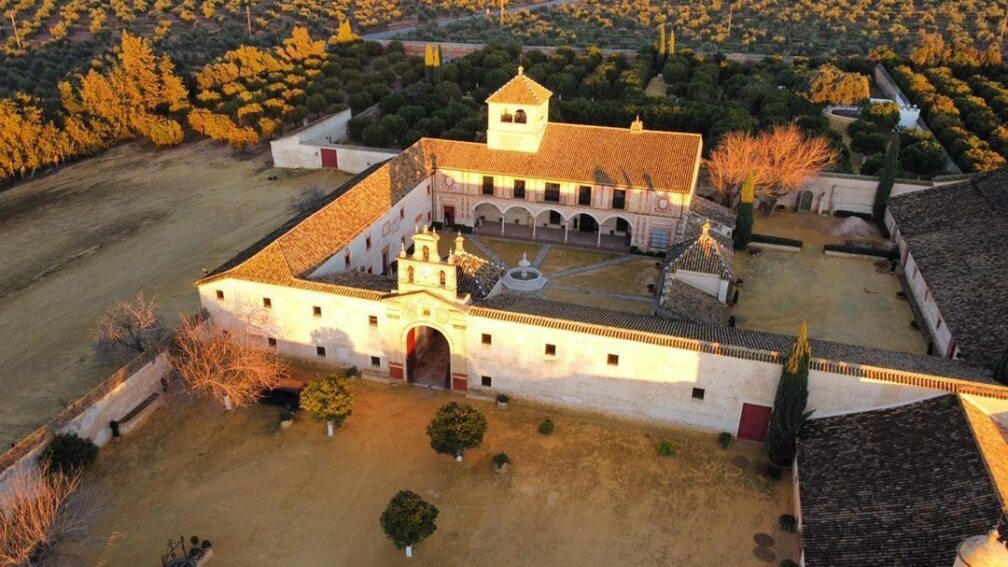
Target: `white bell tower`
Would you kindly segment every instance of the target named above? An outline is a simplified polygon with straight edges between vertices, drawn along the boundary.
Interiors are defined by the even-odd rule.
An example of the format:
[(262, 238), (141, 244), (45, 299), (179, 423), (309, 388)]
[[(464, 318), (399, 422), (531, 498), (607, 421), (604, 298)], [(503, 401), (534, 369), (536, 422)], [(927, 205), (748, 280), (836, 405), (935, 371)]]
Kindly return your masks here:
[(552, 92), (525, 75), (523, 67), (518, 67), (518, 74), (502, 87), (488, 97), (488, 116), (487, 145), (489, 149), (533, 153), (537, 153), (548, 122), (549, 102)]

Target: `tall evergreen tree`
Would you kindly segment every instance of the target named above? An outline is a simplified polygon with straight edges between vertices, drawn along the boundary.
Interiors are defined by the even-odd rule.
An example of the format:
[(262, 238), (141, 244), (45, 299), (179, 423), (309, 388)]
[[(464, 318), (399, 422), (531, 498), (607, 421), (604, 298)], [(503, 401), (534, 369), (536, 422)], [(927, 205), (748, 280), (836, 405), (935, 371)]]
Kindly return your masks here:
[(425, 69), (425, 77), (428, 82), (433, 82), (434, 54), (433, 46), (428, 43), (425, 49), (424, 61)]
[(873, 206), (873, 216), (875, 220), (880, 226), (884, 226), (884, 213), (894, 185), (899, 164), (900, 141), (898, 135), (893, 133), (890, 137), (882, 168)]
[(776, 393), (767, 436), (767, 445), (771, 463), (780, 466), (789, 466), (796, 453), (796, 441), (798, 434), (812, 412), (806, 412), (808, 393), (808, 378), (811, 350), (807, 333), (807, 324), (803, 322), (793, 350), (784, 366)]
[(674, 28), (669, 30), (668, 46), (667, 51), (667, 56), (674, 56), (676, 49), (676, 40), (675, 35)]
[(336, 37), (336, 43), (350, 43), (354, 41), (355, 37), (350, 23), (349, 18), (344, 17), (344, 18), (338, 29)]
[(1006, 348), (999, 361), (997, 361), (994, 368), (993, 377), (995, 380), (1002, 384), (1008, 385), (1008, 348)]
[(746, 180), (741, 191), (741, 195), (737, 210), (736, 228), (733, 234), (736, 249), (743, 249), (751, 242), (754, 219), (753, 207), (755, 187), (755, 174), (751, 171), (747, 176)]
[(667, 42), (665, 24), (661, 23), (659, 26), (659, 37), (655, 46), (655, 69), (660, 70), (664, 68), (667, 54)]

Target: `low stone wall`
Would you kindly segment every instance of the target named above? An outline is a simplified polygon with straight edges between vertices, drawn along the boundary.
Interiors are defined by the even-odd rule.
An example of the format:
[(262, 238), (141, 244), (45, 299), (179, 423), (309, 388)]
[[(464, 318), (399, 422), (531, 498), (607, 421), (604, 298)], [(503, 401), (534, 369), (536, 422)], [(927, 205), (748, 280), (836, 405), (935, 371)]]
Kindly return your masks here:
[[(843, 212), (863, 214), (871, 214), (879, 181), (879, 177), (849, 174), (823, 173), (808, 180), (801, 190), (788, 194), (778, 200), (778, 205), (791, 210), (798, 208), (824, 214)], [(896, 179), (891, 195), (895, 196), (959, 182), (969, 179), (969, 175), (935, 177), (931, 180), (918, 180)]]
[(15, 444), (0, 456), (0, 496), (5, 492), (6, 485), (12, 475), (26, 467), (33, 466), (44, 449), (57, 434), (74, 433), (81, 437), (90, 439), (101, 447), (113, 437), (108, 423), (122, 418), (153, 394), (159, 394), (156, 399), (130, 420), (130, 430), (161, 404), (162, 380), (171, 372), (165, 349), (157, 349), (140, 355), (119, 369), (83, 396), (70, 404), (59, 414), (48, 423), (40, 427)]

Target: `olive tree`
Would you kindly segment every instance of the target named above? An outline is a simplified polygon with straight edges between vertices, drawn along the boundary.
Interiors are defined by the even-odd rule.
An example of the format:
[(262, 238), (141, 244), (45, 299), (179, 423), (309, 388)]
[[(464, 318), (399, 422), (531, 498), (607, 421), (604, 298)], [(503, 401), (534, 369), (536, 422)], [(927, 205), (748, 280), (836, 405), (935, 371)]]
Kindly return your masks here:
[(332, 438), (334, 427), (339, 427), (352, 412), (354, 397), (349, 387), (349, 381), (345, 378), (333, 374), (327, 377), (309, 382), (301, 392), (300, 406), (316, 420), (327, 422), (327, 435)]
[(142, 291), (134, 298), (120, 301), (99, 316), (92, 331), (96, 349), (102, 358), (109, 358), (123, 352), (135, 354), (144, 352), (166, 338), (167, 332), (160, 316), (155, 296), (147, 297)]
[(487, 423), (485, 417), (473, 407), (455, 402), (450, 402), (439, 409), (427, 428), (427, 433), (430, 438), (431, 447), (438, 453), (455, 456), (457, 461), (461, 462), (464, 450), (480, 446), (487, 428)]

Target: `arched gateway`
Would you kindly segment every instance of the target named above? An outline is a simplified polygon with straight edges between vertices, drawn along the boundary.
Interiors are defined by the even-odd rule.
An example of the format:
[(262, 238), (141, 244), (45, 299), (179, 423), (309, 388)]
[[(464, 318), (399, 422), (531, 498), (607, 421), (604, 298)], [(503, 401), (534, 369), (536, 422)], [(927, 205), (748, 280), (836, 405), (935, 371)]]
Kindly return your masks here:
[(406, 355), (406, 370), (408, 383), (430, 387), (451, 389), (451, 350), (448, 340), (441, 332), (430, 326), (421, 325), (412, 328), (407, 332), (405, 349)]

